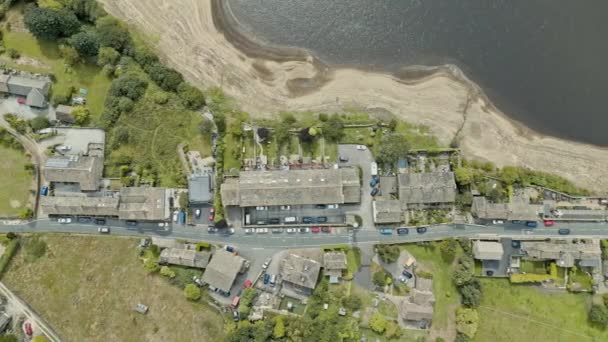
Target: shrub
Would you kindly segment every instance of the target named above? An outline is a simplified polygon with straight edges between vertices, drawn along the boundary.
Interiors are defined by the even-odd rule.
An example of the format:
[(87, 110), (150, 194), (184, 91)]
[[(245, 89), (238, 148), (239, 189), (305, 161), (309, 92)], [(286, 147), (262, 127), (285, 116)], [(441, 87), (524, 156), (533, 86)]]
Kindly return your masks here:
[(39, 116), (29, 121), (29, 124), (35, 132), (51, 126), (50, 122), (49, 121), (46, 117)]
[(376, 245), (377, 252), (381, 260), (386, 263), (391, 263), (395, 262), (398, 258), (400, 253), (399, 247), (398, 247), (394, 245)]
[(356, 311), (360, 309), (362, 305), (362, 301), (361, 298), (355, 295), (348, 295), (350, 296), (343, 297), (341, 301), (343, 306), (350, 311)]
[(604, 328), (608, 325), (608, 309), (607, 307), (603, 305), (593, 304), (590, 309), (589, 312), (589, 321), (594, 324)]
[(89, 122), (90, 117), (90, 113), (88, 109), (86, 107), (82, 106), (78, 106), (73, 109), (72, 114), (74, 117), (78, 125), (83, 125)]
[(8, 54), (11, 59), (17, 59), (21, 56), (20, 55), (19, 51), (13, 48), (6, 49)]
[(184, 289), (184, 294), (188, 300), (194, 301), (198, 301), (201, 297), (201, 292), (200, 288), (196, 285), (191, 283), (192, 284), (187, 284)]
[(52, 40), (63, 37), (69, 37), (78, 31), (80, 24), (76, 16), (71, 11), (58, 11), (46, 8), (37, 7), (33, 7), (26, 12), (24, 18), (24, 24), (33, 35), (39, 39)]
[(456, 326), (457, 332), (462, 334), (470, 338), (474, 337), (478, 327), (479, 316), (476, 310), (468, 308), (461, 308), (456, 309)]
[[(20, 240), (15, 238), (10, 240), (3, 255), (0, 258), (0, 277), (3, 275), (10, 261), (17, 251), (20, 245)], [(8, 238), (8, 233), (7, 236)]]
[(189, 85), (183, 81), (177, 88), (178, 95), (182, 101), (183, 105), (187, 108), (193, 110), (198, 109), (204, 105), (205, 101), (204, 95), (199, 89)]
[(94, 32), (90, 31), (88, 32), (80, 32), (70, 37), (69, 41), (70, 43), (78, 53), (81, 56), (86, 57), (90, 57), (98, 55), (100, 45), (98, 35)]
[(169, 278), (173, 278), (177, 275), (175, 273), (170, 267), (166, 266), (162, 266), (160, 269), (160, 274)]
[(98, 53), (97, 60), (97, 64), (100, 66), (112, 65), (112, 66), (116, 64), (120, 58), (120, 53), (111, 47), (100, 47)]
[(381, 313), (377, 311), (377, 312), (374, 313), (370, 319), (369, 324), (370, 328), (375, 332), (379, 334), (381, 334), (386, 330), (387, 326), (388, 323), (384, 317)]
[(24, 246), (25, 252), (25, 260), (29, 262), (33, 262), (45, 255), (47, 247), (46, 242), (37, 235), (34, 235), (27, 239)]

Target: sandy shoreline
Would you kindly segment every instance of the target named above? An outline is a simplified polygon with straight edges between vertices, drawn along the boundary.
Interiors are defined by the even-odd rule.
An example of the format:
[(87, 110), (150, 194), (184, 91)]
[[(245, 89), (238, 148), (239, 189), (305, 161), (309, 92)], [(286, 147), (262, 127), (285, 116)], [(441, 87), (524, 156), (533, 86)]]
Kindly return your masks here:
[(181, 71), (188, 80), (199, 87), (220, 86), (230, 95), (236, 98), (243, 110), (259, 116), (271, 116), (280, 111), (289, 110), (340, 111), (344, 106), (386, 110), (407, 121), (428, 126), (445, 145), (456, 138), (467, 157), (491, 161), (499, 165), (519, 165), (558, 174), (592, 190), (604, 193), (608, 192), (608, 178), (602, 177), (608, 167), (608, 149), (541, 135), (511, 120), (494, 107), (476, 84), (470, 81), (456, 66), (450, 65), (431, 68), (434, 72), (414, 80), (387, 74), (351, 69), (329, 69), (321, 62), (303, 50), (266, 47), (261, 48), (243, 36), (236, 40), (238, 32), (234, 31), (212, 2), (221, 0), (184, 0), (172, 2), (161, 0), (101, 0), (109, 12), (133, 25), (154, 38), (158, 38), (157, 47), (169, 64)]

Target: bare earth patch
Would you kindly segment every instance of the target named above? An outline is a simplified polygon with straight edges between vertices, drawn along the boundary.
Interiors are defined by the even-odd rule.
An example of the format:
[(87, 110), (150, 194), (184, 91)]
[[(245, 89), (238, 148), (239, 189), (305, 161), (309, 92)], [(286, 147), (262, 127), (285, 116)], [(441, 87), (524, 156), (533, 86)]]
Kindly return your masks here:
[[(214, 309), (202, 304), (187, 302), (181, 289), (171, 285), (159, 275), (148, 276), (138, 258), (137, 239), (106, 237), (90, 237), (63, 235), (43, 235), (47, 245), (47, 254), (32, 263), (25, 262), (23, 247), (17, 254), (3, 280), (7, 286), (27, 302), (67, 341), (220, 341), (223, 337), (223, 319)], [(149, 313), (143, 316), (132, 309), (138, 302), (149, 306)]]
[(13, 209), (21, 207), (21, 202), (17, 200), (11, 199), (10, 201), (10, 205)]

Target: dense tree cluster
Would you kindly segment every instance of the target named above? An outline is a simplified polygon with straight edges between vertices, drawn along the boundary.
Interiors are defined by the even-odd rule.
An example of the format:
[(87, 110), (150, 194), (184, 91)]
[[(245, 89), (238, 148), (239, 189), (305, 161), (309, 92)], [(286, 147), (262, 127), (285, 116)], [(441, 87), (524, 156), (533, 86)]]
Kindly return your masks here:
[(68, 37), (78, 32), (81, 25), (78, 19), (73, 12), (66, 10), (59, 11), (46, 8), (33, 7), (26, 12), (24, 18), (24, 22), (29, 31), (37, 38), (47, 40), (54, 40), (61, 38)]
[(396, 164), (398, 160), (406, 156), (409, 149), (409, 143), (403, 135), (395, 133), (392, 133), (381, 136), (380, 142), (376, 159), (379, 164), (383, 167), (388, 168), (393, 168)]

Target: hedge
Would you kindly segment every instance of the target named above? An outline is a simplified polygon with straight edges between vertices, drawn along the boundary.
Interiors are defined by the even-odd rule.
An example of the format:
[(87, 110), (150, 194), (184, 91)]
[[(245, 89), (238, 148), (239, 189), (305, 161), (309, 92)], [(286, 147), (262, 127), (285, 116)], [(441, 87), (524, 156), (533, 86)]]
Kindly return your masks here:
[(0, 258), (0, 277), (3, 275), (10, 261), (17, 251), (20, 243), (20, 239), (12, 239), (8, 244), (5, 252)]
[(527, 274), (512, 274), (510, 277), (510, 281), (513, 283), (539, 283), (544, 281), (556, 279), (551, 275), (549, 274), (537, 274), (529, 273)]

